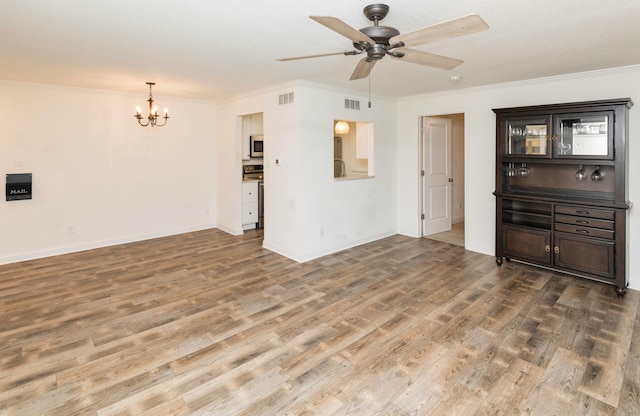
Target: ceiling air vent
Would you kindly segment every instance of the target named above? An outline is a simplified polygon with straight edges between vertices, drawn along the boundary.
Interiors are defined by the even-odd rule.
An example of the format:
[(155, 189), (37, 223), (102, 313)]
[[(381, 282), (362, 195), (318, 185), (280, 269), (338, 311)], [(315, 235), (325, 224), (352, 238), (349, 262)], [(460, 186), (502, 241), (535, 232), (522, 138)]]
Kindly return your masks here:
[(287, 93), (279, 95), (279, 105), (289, 104), (294, 102), (294, 93), (292, 92), (288, 93)]
[(344, 102), (345, 109), (358, 110), (360, 110), (360, 101), (357, 100), (345, 99)]

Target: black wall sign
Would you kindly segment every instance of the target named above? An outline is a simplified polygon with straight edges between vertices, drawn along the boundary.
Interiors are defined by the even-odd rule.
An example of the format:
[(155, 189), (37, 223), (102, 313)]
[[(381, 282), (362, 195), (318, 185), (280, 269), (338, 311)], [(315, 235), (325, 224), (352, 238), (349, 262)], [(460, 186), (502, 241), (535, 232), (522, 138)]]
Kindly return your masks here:
[(23, 174), (6, 174), (6, 201), (32, 199), (32, 173), (25, 173)]

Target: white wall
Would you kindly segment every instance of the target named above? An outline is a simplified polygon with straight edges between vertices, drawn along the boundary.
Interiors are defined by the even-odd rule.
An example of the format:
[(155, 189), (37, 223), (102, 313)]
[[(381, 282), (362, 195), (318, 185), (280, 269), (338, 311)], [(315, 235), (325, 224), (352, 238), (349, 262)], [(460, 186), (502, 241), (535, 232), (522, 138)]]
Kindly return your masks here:
[(144, 106), (147, 96), (142, 84), (140, 95), (127, 95), (122, 93), (0, 81), (0, 170), (4, 173), (33, 173), (33, 200), (0, 201), (0, 264), (212, 227), (216, 226), (216, 149), (215, 145), (216, 107), (213, 103), (181, 100), (163, 96), (161, 84), (153, 91), (160, 108), (169, 107), (171, 117), (165, 127), (140, 127), (133, 116), (136, 105)]
[[(631, 97), (637, 104), (629, 111), (629, 175), (630, 201), (640, 201), (640, 109), (640, 66), (623, 68), (513, 83), (404, 98), (398, 102), (398, 179), (397, 183), (398, 205), (398, 233), (416, 237), (420, 235), (420, 226), (417, 216), (419, 209), (419, 180), (418, 171), (419, 117), (425, 115), (448, 114), (461, 112), (465, 114), (465, 185), (466, 189), (465, 230), (465, 244), (467, 249), (494, 256), (495, 232), (495, 199), (493, 195), (495, 167), (495, 116), (491, 109), (507, 107)], [(636, 207), (630, 210), (630, 228), (628, 256), (631, 257), (629, 272), (630, 288), (640, 289), (640, 258), (632, 255), (640, 249), (640, 213)]]
[[(265, 172), (265, 219), (271, 226), (265, 228), (265, 240), (269, 235), (286, 246), (296, 245), (297, 241), (291, 239), (292, 233), (285, 232), (278, 234), (273, 231), (279, 228), (280, 216), (276, 214), (282, 209), (276, 205), (276, 201), (294, 201), (298, 193), (299, 176), (289, 172), (296, 172), (300, 163), (299, 141), (300, 131), (299, 104), (295, 103), (278, 106), (278, 95), (293, 92), (297, 101), (300, 92), (299, 87), (294, 83), (276, 87), (270, 90), (260, 91), (253, 95), (239, 98), (219, 104), (218, 121), (218, 178), (218, 227), (234, 235), (242, 234), (242, 195), (241, 191), (242, 171), (242, 143), (243, 137), (241, 117), (250, 114), (261, 113), (263, 118), (262, 125), (265, 144), (265, 156), (263, 160)], [(288, 217), (282, 227), (286, 229), (287, 224), (299, 222), (293, 217)], [(282, 159), (282, 165), (275, 170), (274, 158)]]
[[(301, 244), (294, 259), (305, 260), (378, 239), (396, 233), (396, 206), (394, 189), (396, 181), (396, 136), (395, 101), (373, 98), (371, 108), (367, 107), (368, 98), (357, 93), (313, 86), (305, 86), (301, 99), (302, 117), (301, 155), (304, 162), (300, 174), (302, 179), (301, 196), (302, 207)], [(333, 176), (333, 124), (334, 119), (373, 123), (374, 149), (374, 177), (350, 180), (336, 180)], [(344, 108), (344, 99), (360, 100), (360, 110), (348, 110)]]
[[(232, 173), (224, 177), (220, 173), (219, 226), (231, 232), (241, 233), (240, 215), (241, 211), (240, 186), (241, 163), (239, 149), (241, 137), (236, 137), (233, 124), (229, 120), (244, 114), (259, 112), (264, 114), (265, 166), (265, 216), (264, 247), (299, 261), (304, 261), (393, 234), (396, 230), (395, 175), (395, 102), (376, 98), (371, 109), (366, 106), (367, 97), (315, 84), (296, 82), (220, 105), (219, 157), (221, 170)], [(375, 122), (376, 177), (349, 181), (336, 181), (333, 177), (333, 119)], [(344, 110), (344, 98), (361, 100), (361, 111)], [(294, 91), (294, 104), (278, 105), (278, 95)], [(274, 162), (277, 158), (282, 162), (278, 167)]]

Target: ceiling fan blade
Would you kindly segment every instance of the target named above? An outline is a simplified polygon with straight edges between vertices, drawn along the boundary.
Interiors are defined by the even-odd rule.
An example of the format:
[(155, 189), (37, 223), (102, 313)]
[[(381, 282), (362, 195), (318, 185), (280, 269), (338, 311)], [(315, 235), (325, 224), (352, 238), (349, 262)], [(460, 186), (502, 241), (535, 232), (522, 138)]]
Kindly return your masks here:
[(404, 53), (404, 56), (396, 59), (402, 60), (408, 62), (429, 66), (445, 70), (450, 70), (465, 62), (463, 60), (416, 50), (404, 48), (401, 48), (396, 50)]
[(390, 39), (391, 44), (399, 42), (403, 42), (406, 47), (416, 46), (441, 40), (472, 34), (478, 32), (484, 31), (489, 29), (488, 24), (477, 14), (470, 15), (454, 19), (407, 33), (398, 35)]
[(364, 58), (359, 61), (356, 67), (349, 80), (355, 80), (365, 78), (369, 75), (371, 71), (377, 60), (370, 61), (366, 60), (369, 58)]
[(352, 27), (338, 18), (331, 16), (310, 16), (311, 19), (340, 34), (351, 40), (351, 41), (356, 43), (367, 42), (371, 44), (375, 44), (375, 41), (358, 30)]
[(328, 53), (311, 55), (295, 57), (283, 58), (278, 58), (275, 60), (280, 61), (288, 61), (305, 59), (321, 57), (329, 56), (342, 55), (353, 55), (357, 53), (361, 53), (358, 51), (343, 51), (345, 52), (340, 52)]

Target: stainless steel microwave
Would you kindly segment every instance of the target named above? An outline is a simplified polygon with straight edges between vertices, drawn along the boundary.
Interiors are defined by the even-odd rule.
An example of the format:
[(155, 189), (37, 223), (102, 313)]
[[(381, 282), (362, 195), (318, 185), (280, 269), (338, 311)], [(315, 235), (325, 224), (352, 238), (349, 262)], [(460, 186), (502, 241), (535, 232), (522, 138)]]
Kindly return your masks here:
[(263, 149), (263, 135), (250, 135), (250, 158), (264, 158)]

